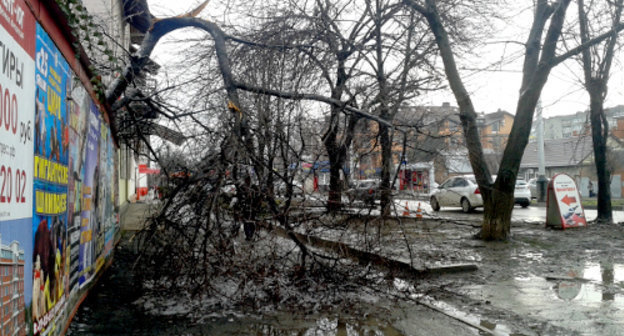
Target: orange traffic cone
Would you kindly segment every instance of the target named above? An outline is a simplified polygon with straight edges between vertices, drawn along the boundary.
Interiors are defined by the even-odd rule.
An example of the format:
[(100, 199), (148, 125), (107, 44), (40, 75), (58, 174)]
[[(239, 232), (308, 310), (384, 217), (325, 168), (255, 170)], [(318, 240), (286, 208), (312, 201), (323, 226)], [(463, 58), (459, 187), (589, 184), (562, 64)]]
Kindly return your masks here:
[(419, 201), (418, 206), (416, 213), (416, 219), (422, 219), (423, 217), (421, 207), (421, 205)]
[(405, 209), (403, 213), (404, 218), (405, 217), (409, 217), (410, 215), (409, 207), (408, 206), (408, 202), (406, 201)]

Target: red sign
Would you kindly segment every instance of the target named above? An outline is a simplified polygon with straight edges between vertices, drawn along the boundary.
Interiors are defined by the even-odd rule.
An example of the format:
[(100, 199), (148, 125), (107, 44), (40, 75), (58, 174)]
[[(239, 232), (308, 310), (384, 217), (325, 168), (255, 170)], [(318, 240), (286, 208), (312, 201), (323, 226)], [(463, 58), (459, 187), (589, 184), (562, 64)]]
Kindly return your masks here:
[(148, 166), (144, 164), (139, 164), (138, 167), (139, 173), (144, 174), (160, 174), (160, 169), (146, 167)]
[(2, 0), (0, 3), (0, 25), (4, 27), (8, 33), (26, 52), (29, 56), (34, 57), (35, 53), (35, 38), (36, 32), (35, 19), (24, 0)]
[(573, 227), (578, 227), (587, 225), (583, 207), (581, 203), (581, 198), (574, 180), (569, 175), (563, 174), (559, 174), (552, 178), (548, 186), (547, 201), (547, 207), (546, 226), (559, 227), (563, 229)]

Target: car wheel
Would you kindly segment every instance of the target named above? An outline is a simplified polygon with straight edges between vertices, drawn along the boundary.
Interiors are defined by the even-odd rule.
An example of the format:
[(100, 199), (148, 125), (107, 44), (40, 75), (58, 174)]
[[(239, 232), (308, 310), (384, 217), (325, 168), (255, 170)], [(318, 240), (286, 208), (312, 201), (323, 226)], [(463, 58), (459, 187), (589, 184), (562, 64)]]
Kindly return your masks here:
[(530, 202), (523, 202), (521, 205), (522, 208), (527, 208), (530, 204)]
[(436, 198), (435, 197), (431, 197), (430, 202), (430, 204), (432, 208), (434, 211), (438, 211), (440, 210), (440, 206)]
[(472, 208), (470, 203), (468, 199), (466, 198), (462, 198), (461, 203), (462, 210), (464, 213), (468, 213), (472, 211)]

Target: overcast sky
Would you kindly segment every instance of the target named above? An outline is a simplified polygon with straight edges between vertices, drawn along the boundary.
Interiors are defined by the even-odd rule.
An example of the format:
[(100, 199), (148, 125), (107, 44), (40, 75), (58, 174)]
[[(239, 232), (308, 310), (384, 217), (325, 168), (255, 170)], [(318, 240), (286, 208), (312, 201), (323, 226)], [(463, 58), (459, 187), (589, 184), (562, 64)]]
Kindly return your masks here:
[[(497, 43), (481, 48), (477, 53), (480, 57), (481, 63), (467, 65), (465, 61), (459, 63), (465, 67), (474, 67), (481, 68), (485, 65), (494, 63), (502, 58), (518, 60), (516, 62), (498, 66), (494, 69), (483, 71), (470, 70), (463, 73), (463, 78), (468, 89), (472, 94), (473, 103), (477, 111), (489, 113), (502, 109), (514, 114), (517, 101), (519, 86), (521, 78), (521, 50), (518, 45)], [(542, 104), (545, 117), (574, 113), (580, 111), (586, 110), (588, 105), (588, 96), (581, 86), (580, 81), (583, 73), (570, 61), (557, 66), (552, 72), (542, 94)], [(160, 17), (181, 14), (195, 7), (201, 1), (195, 0), (149, 0), (150, 9), (155, 16)], [(612, 67), (613, 73), (609, 83), (609, 91), (605, 107), (611, 107), (624, 103), (624, 79), (622, 62), (616, 60)], [(524, 42), (525, 36), (519, 36), (515, 31), (527, 34), (527, 26), (531, 19), (531, 13), (526, 13), (515, 22), (504, 22), (505, 27), (498, 32), (501, 36), (494, 36), (492, 40), (500, 41), (514, 39)], [(422, 99), (422, 105), (440, 105), (444, 102), (449, 102), (453, 105), (457, 105), (450, 91), (428, 95)], [(153, 58), (162, 65), (161, 71), (166, 71), (166, 62), (170, 55), (171, 50), (161, 43), (154, 51)], [(211, 7), (219, 6), (222, 1), (213, 0), (204, 11), (201, 16), (205, 16), (211, 11)], [(572, 4), (568, 10), (571, 14), (575, 9)]]

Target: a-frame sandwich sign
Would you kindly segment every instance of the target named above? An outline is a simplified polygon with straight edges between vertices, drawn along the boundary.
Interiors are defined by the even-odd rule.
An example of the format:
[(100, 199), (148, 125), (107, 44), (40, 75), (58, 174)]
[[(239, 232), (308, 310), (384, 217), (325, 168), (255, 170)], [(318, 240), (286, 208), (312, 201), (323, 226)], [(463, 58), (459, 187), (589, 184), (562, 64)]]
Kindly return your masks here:
[(581, 202), (581, 197), (576, 184), (573, 178), (566, 174), (558, 174), (552, 178), (548, 186), (547, 193), (547, 206), (546, 226), (549, 226), (563, 229), (575, 227), (587, 226), (585, 214)]

